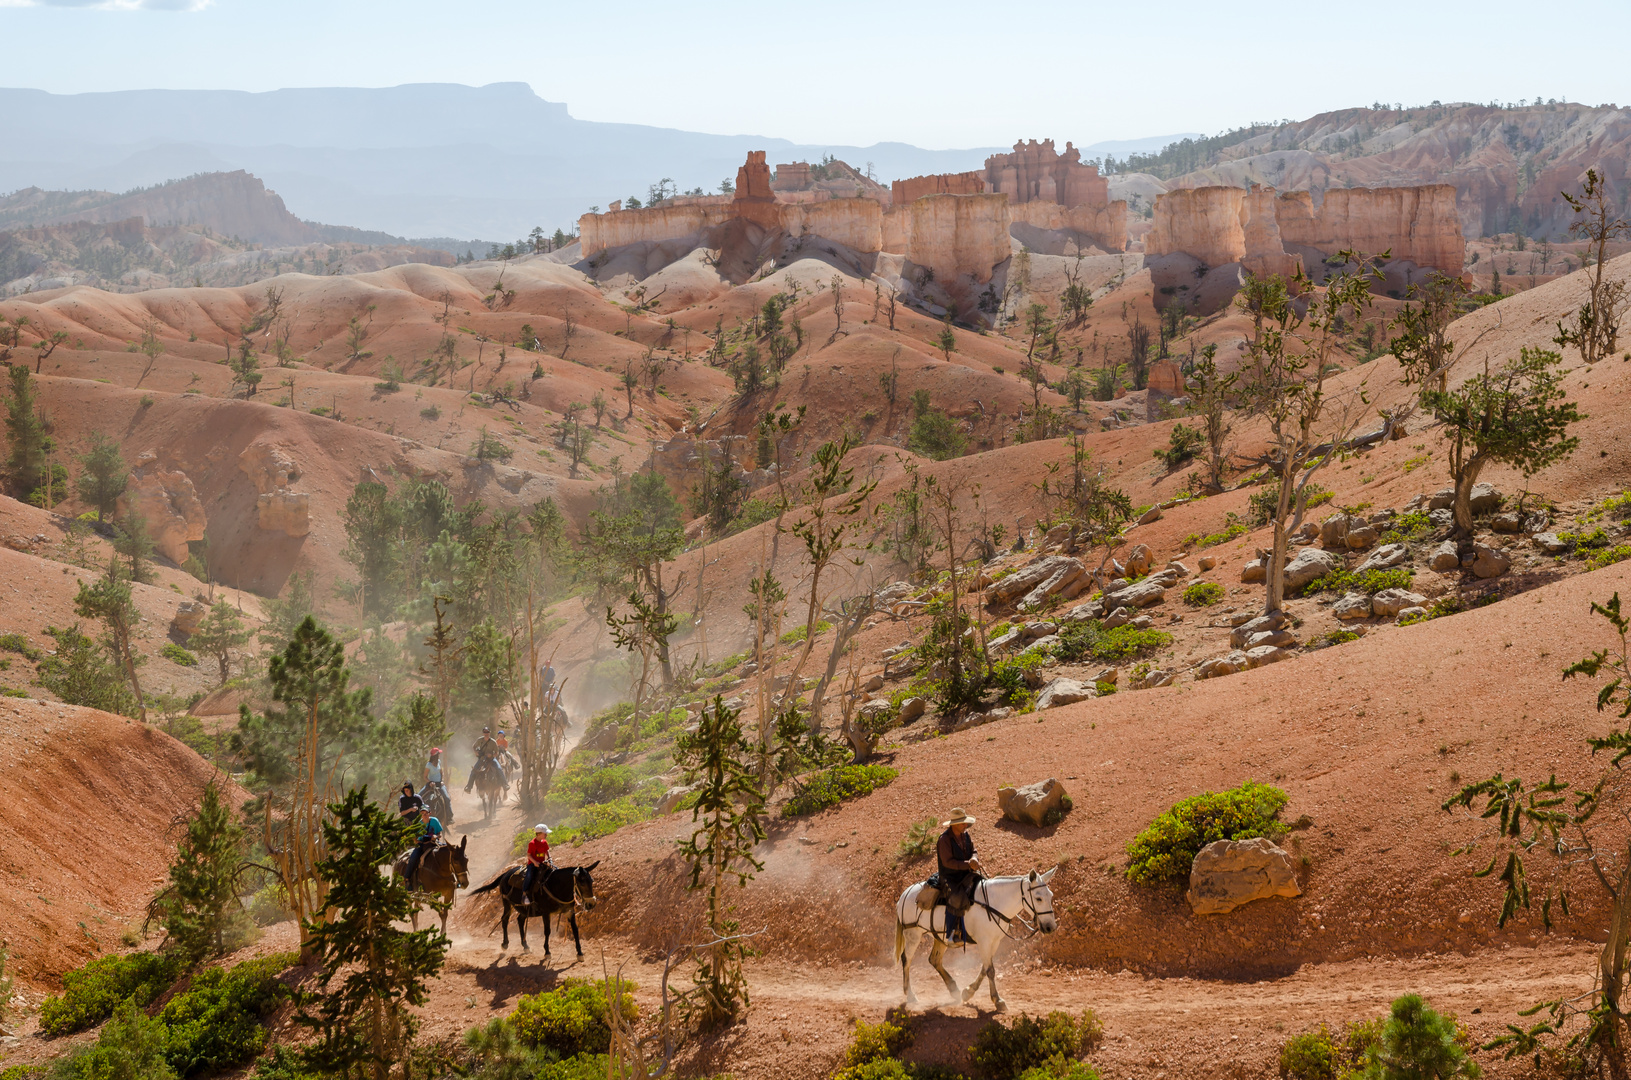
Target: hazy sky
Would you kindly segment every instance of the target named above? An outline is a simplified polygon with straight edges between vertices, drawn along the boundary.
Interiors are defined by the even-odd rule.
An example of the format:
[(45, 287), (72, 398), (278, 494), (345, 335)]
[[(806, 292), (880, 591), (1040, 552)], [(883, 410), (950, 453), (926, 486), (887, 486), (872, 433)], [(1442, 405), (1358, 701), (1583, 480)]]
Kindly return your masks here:
[(1559, 97), (1594, 104), (1631, 98), (1620, 63), (1587, 63), (1574, 35), (1622, 45), (1631, 31), (1631, 5), (1619, 0), (1572, 9), (1498, 0), (1374, 0), (1369, 4), (1107, 3), (1061, 0), (828, 3), (716, 0), (707, 4), (525, 0), (0, 0), (0, 32), (8, 42), (3, 83), (64, 93), (142, 88), (266, 90), (294, 86), (387, 86), (410, 82), (525, 82), (581, 119), (640, 123), (715, 133), (777, 136), (801, 142), (864, 145), (892, 139), (931, 148), (995, 145), (1031, 136), (1088, 143), (1185, 131), (1215, 132), (1250, 121), (1295, 118), (1354, 104)]

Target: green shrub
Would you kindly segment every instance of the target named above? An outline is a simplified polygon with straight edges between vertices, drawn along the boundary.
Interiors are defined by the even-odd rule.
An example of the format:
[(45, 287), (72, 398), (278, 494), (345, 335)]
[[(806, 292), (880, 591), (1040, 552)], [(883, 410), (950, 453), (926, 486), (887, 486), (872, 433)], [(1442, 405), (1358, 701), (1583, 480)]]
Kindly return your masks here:
[(1378, 544), (1404, 543), (1420, 541), (1429, 537), (1435, 530), (1428, 513), (1424, 511), (1410, 511), (1396, 517), (1379, 539)]
[(614, 800), (630, 793), (635, 788), (635, 777), (632, 769), (625, 765), (613, 765), (597, 769), (587, 775), (582, 786), (581, 797), (585, 803), (602, 803)]
[(1169, 473), (1175, 471), (1188, 461), (1205, 445), (1205, 435), (1201, 430), (1178, 423), (1170, 431), (1168, 444), (1165, 448), (1154, 450), (1153, 456), (1164, 463)]
[(924, 1075), (919, 1069), (892, 1058), (885, 1058), (870, 1061), (842, 1069), (833, 1075), (833, 1080), (915, 1080)]
[(197, 973), (187, 990), (174, 996), (157, 1016), (167, 1029), (166, 1060), (179, 1077), (227, 1070), (255, 1059), (264, 1049), (268, 1033), (263, 1021), (279, 1002), (289, 996), (290, 990), (276, 979), (279, 974), (298, 963), (298, 953), (290, 952), (246, 962), (231, 969), (209, 968)]
[(1046, 1063), (1027, 1070), (1019, 1076), (1019, 1080), (1102, 1080), (1100, 1072), (1092, 1065), (1084, 1061), (1067, 1059), (1061, 1056), (1057, 1056)]
[(1410, 625), (1453, 614), (1459, 613), (1463, 608), (1459, 598), (1450, 595), (1437, 598), (1429, 603), (1424, 614), (1411, 615), (1400, 620), (1400, 625)]
[(813, 775), (805, 785), (784, 804), (781, 813), (784, 818), (812, 814), (836, 805), (844, 800), (863, 796), (888, 784), (899, 775), (898, 770), (880, 765), (840, 765), (823, 770)]
[[(1263, 487), (1248, 498), (1248, 503), (1254, 524), (1260, 526), (1268, 524), (1277, 508), (1280, 492), (1278, 481)], [(1310, 509), (1330, 502), (1334, 494), (1317, 483), (1309, 483), (1304, 490), (1305, 509)], [(1295, 503), (1292, 508), (1295, 513)]]
[(1223, 543), (1245, 534), (1250, 530), (1235, 514), (1231, 513), (1226, 518), (1226, 527), (1217, 533), (1209, 534), (1190, 534), (1184, 538), (1181, 546), (1186, 549), (1208, 547)]
[(258, 1060), (252, 1075), (255, 1080), (317, 1080), (316, 1074), (311, 1072), (298, 1051), (283, 1045), (276, 1045), (270, 1054)]
[(1339, 1048), (1333, 1041), (1329, 1028), (1322, 1022), (1316, 1030), (1291, 1037), (1282, 1044), (1279, 1056), (1279, 1068), (1281, 1076), (1294, 1080), (1335, 1080), (1337, 1069), (1342, 1062)]
[(1060, 642), (1052, 648), (1054, 655), (1063, 661), (1072, 662), (1088, 658), (1110, 662), (1125, 660), (1170, 644), (1173, 638), (1166, 632), (1153, 629), (1139, 629), (1127, 624), (1107, 631), (1097, 619), (1070, 624), (1059, 631)]
[(161, 651), (162, 656), (182, 666), (193, 667), (199, 663), (196, 655), (174, 642), (166, 642)]
[[(781, 644), (788, 645), (802, 643), (806, 638), (808, 631), (808, 625), (800, 625), (782, 634), (779, 640)], [(832, 624), (825, 620), (819, 620), (816, 625), (816, 633), (820, 634), (832, 628)]]
[(23, 690), (11, 687), (0, 687), (0, 696), (15, 698), (28, 698), (29, 694)]
[(96, 1042), (79, 1046), (51, 1071), (56, 1080), (176, 1080), (176, 1075), (165, 1059), (166, 1029), (158, 1019), (148, 1017), (133, 998), (125, 998), (117, 1003), (111, 1011), (112, 1019), (104, 1028)]
[(1225, 590), (1219, 583), (1206, 581), (1197, 581), (1186, 587), (1182, 594), (1182, 598), (1186, 604), (1197, 607), (1208, 606), (1222, 601), (1225, 597)]
[(137, 1006), (146, 1007), (175, 981), (183, 967), (181, 957), (171, 954), (141, 952), (97, 958), (63, 976), (63, 993), (45, 998), (40, 1010), (40, 1029), (51, 1036), (70, 1034), (99, 1023), (111, 1015), (120, 1002), (133, 998)]
[(1382, 1080), (1416, 1080), (1422, 1078), (1445, 1080), (1456, 1077), (1477, 1078), (1482, 1070), (1468, 1055), (1472, 1048), (1470, 1034), (1451, 1017), (1436, 1012), (1417, 994), (1405, 994), (1392, 1002), (1389, 1017), (1382, 1026), (1380, 1038), (1371, 1044), (1364, 1056), (1364, 1077)]
[(1631, 516), (1631, 490), (1605, 499), (1583, 515), (1586, 521), (1594, 521), (1606, 516), (1616, 519), (1623, 519)]
[(727, 528), (728, 533), (740, 532), (776, 517), (780, 507), (776, 500), (753, 497), (746, 500)]
[(15, 632), (0, 634), (0, 650), (18, 653), (31, 662), (37, 663), (44, 657), (42, 651), (34, 647), (24, 635)]
[(1319, 636), (1309, 642), (1308, 647), (1312, 649), (1322, 648), (1357, 640), (1361, 635), (1353, 631), (1344, 629), (1336, 629)]
[(1587, 560), (1587, 569), (1598, 569), (1631, 558), (1631, 544), (1621, 544), (1600, 551)]
[(1576, 552), (1607, 548), (1612, 545), (1611, 539), (1602, 527), (1598, 526), (1589, 532), (1563, 532), (1558, 534), (1560, 540), (1572, 546)]
[[(558, 989), (522, 997), (508, 1020), (517, 1036), (528, 1045), (547, 1048), (565, 1057), (587, 1054), (605, 1054), (610, 1047), (610, 1029), (606, 1022), (610, 989), (606, 981), (569, 978)], [(633, 985), (626, 983), (617, 1005), (623, 1017), (631, 1025), (638, 1019), (638, 1010), (632, 996)], [(601, 1076), (605, 1075), (603, 1062)]]
[(603, 1080), (608, 1074), (609, 1059), (606, 1053), (598, 1054), (580, 1054), (543, 1066), (535, 1075), (534, 1080)]
[(958, 422), (939, 409), (918, 410), (908, 434), (907, 449), (937, 461), (961, 457), (967, 450), (967, 438)]
[(1093, 1049), (1103, 1040), (1103, 1025), (1091, 1010), (1086, 1010), (1079, 1019), (1060, 1011), (1052, 1011), (1045, 1018), (1035, 1019), (1022, 1012), (1010, 1027), (992, 1019), (976, 1035), (970, 1052), (972, 1061), (990, 1080), (1012, 1080), (1033, 1069), (1050, 1066), (1053, 1061), (1068, 1062)]
[(1372, 595), (1390, 588), (1407, 589), (1412, 584), (1414, 571), (1406, 567), (1396, 567), (1388, 569), (1375, 569), (1358, 572), (1338, 570), (1317, 578), (1303, 588), (1304, 595), (1325, 591), (1336, 592), (1358, 592)]
[(1023, 708), (1034, 705), (1034, 696), (1027, 683), (1027, 674), (1043, 667), (1048, 658), (1039, 651), (1026, 651), (998, 662), (991, 667), (991, 684), (1000, 692), (1000, 699), (1003, 703)]
[(905, 836), (897, 847), (897, 857), (902, 860), (926, 856), (935, 849), (940, 831), (939, 820), (933, 816), (928, 816), (915, 822), (909, 827)]
[(429, 421), (434, 421), (439, 420), (441, 413), (439, 407), (435, 405), (431, 405), (420, 410), (419, 414), (421, 418)]
[(909, 1018), (893, 1011), (881, 1022), (874, 1024), (856, 1021), (851, 1046), (846, 1050), (845, 1065), (850, 1067), (897, 1057), (912, 1044), (913, 1034), (902, 1022)]
[(1274, 837), (1284, 830), (1274, 818), (1289, 798), (1280, 788), (1248, 781), (1240, 787), (1222, 792), (1207, 792), (1183, 799), (1157, 818), (1126, 847), (1130, 858), (1127, 876), (1132, 882), (1150, 884), (1188, 878), (1195, 855), (1207, 844), (1221, 839), (1242, 840), (1262, 836)]

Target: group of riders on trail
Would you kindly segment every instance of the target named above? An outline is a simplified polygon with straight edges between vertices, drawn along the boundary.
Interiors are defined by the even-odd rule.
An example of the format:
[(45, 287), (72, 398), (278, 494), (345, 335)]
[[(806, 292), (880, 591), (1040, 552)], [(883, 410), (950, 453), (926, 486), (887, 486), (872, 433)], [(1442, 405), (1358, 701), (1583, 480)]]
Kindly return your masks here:
[[(907, 969), (918, 942), (926, 935), (935, 943), (929, 959), (951, 991), (957, 988), (940, 961), (946, 947), (975, 946), (980, 955), (981, 978), (990, 977), (993, 1002), (1002, 1009), (992, 962), (998, 942), (1017, 933), (1051, 932), (1057, 924), (1049, 883), (1054, 871), (1017, 877), (987, 877), (970, 831), (977, 819), (958, 806), (944, 822), (936, 844), (936, 871), (923, 882), (909, 886), (897, 902), (897, 952), (908, 1002), (914, 1000)], [(556, 911), (568, 915), (577, 944), (575, 909), (594, 907), (592, 866), (557, 868), (550, 855), (550, 826), (539, 822), (525, 851), (525, 866), (507, 868), (476, 893), (498, 889), (504, 904), (505, 945), (512, 906), (521, 916), (521, 944), (526, 945), (525, 917), (536, 914), (545, 918), (545, 951), (548, 955), (548, 916)], [(420, 789), (405, 781), (398, 796), (398, 814), (420, 826), (415, 843), (398, 866), (411, 890), (441, 891), (450, 903), (453, 887), (466, 888), (466, 859), (462, 843), (450, 853), (456, 862), (456, 882), (449, 884), (444, 832), (454, 817), (439, 747), (430, 750)], [(474, 746), (475, 763), (464, 789), (467, 794), (480, 783), (487, 792), (495, 785), (481, 779), (490, 773), (502, 792), (519, 764), (510, 753), (505, 731), (484, 727)], [(552, 707), (560, 694), (547, 661), (540, 671), (540, 685)], [(434, 871), (423, 887), (417, 877), (430, 853), (437, 852)], [(966, 1002), (980, 983), (978, 979), (962, 996)], [(979, 909), (972, 927), (968, 918), (975, 907)]]

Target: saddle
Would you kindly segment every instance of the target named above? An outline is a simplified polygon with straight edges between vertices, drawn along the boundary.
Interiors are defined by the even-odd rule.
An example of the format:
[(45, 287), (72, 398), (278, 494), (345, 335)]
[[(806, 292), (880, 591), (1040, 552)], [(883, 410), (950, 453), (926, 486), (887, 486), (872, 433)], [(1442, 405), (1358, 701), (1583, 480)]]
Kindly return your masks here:
[[(946, 906), (959, 913), (972, 906), (972, 887), (965, 898), (958, 896), (957, 891), (950, 888), (943, 882), (937, 871), (926, 879), (916, 901), (920, 911), (931, 911), (937, 906)], [(953, 900), (961, 900), (961, 903), (954, 904)], [(980, 878), (975, 876), (976, 885)]]

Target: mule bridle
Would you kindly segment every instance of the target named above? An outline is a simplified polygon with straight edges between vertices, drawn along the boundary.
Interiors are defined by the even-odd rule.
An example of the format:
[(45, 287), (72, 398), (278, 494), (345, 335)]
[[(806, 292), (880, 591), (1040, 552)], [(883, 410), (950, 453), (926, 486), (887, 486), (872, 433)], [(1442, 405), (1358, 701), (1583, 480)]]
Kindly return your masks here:
[[(1040, 917), (1056, 915), (1051, 905), (1045, 910), (1039, 909), (1032, 900), (1032, 894), (1040, 886), (1027, 877), (1021, 879), (1021, 903), (1032, 919), (1028, 920), (1022, 915), (1005, 916), (990, 905), (988, 879), (981, 880), (979, 887), (985, 890), (986, 899), (975, 902), (992, 917), (1005, 936), (1013, 940), (1026, 940), (1040, 932)], [(1016, 921), (1029, 931), (1022, 938), (1009, 931), (1009, 925)]]
[(587, 911), (587, 906), (578, 894), (578, 879), (581, 867), (572, 867), (571, 871), (573, 880), (572, 895), (569, 900), (563, 900), (552, 893), (549, 888), (547, 874), (540, 882), (539, 886), (546, 895), (559, 906), (564, 907), (582, 908)]

